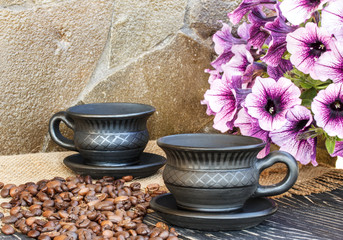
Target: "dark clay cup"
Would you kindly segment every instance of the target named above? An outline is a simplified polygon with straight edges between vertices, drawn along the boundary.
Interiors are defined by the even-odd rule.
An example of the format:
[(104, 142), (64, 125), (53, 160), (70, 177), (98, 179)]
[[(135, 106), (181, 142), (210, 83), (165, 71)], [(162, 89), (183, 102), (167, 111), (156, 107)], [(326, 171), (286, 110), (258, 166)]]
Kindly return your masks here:
[[(107, 166), (122, 166), (133, 165), (137, 162), (149, 139), (149, 135), (146, 125), (148, 118), (154, 113), (155, 109), (151, 106), (143, 104), (131, 103), (94, 103), (89, 104), (74, 106), (64, 111), (56, 113), (50, 120), (49, 127), (49, 132), (52, 139), (59, 145), (67, 149), (77, 151), (85, 158), (85, 162), (90, 165)], [(74, 140), (68, 139), (61, 134), (60, 129), (60, 124), (62, 120), (74, 133)]]
[[(193, 211), (216, 212), (240, 210), (248, 198), (277, 195), (285, 192), (295, 184), (298, 174), (298, 166), (296, 161), (293, 156), (285, 152), (277, 151), (271, 153), (263, 159), (257, 159), (257, 154), (264, 148), (265, 144), (262, 140), (253, 137), (221, 134), (180, 134), (167, 136), (158, 139), (157, 144), (165, 151), (167, 158), (167, 163), (163, 173), (163, 178), (166, 186), (175, 198), (179, 207)], [(285, 163), (288, 169), (287, 176), (280, 183), (269, 186), (263, 186), (259, 185), (259, 176), (262, 171), (267, 168), (278, 162)]]

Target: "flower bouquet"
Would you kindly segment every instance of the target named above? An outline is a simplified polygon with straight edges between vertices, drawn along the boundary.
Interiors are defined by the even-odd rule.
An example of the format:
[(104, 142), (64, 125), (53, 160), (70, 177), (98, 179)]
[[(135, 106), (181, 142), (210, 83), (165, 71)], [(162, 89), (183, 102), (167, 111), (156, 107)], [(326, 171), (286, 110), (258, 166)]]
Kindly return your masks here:
[[(343, 0), (244, 0), (233, 12), (228, 14), (231, 25), (224, 23), (222, 29), (215, 33), (213, 37), (215, 52), (219, 55), (211, 64), (214, 69), (208, 69), (210, 89), (206, 91), (202, 104), (207, 104), (207, 115), (215, 115), (213, 128), (221, 131), (235, 133), (239, 130), (241, 134), (261, 138), (266, 142), (266, 147), (259, 153), (259, 157), (263, 157), (270, 152), (270, 143), (278, 145), (280, 149), (293, 155), (300, 163), (317, 165), (316, 154), (317, 137), (324, 137), (327, 151), (332, 156), (343, 156)], [(238, 24), (241, 23), (234, 32), (230, 26)], [(241, 21), (243, 17), (248, 21)]]

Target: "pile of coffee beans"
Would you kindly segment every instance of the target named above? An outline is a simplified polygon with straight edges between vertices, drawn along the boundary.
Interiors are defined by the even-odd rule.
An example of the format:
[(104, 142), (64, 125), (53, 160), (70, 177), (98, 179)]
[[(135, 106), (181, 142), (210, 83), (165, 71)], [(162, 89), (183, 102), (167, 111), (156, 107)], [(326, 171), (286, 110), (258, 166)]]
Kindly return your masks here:
[(65, 178), (56, 177), (51, 180), (42, 180), (36, 183), (30, 182), (19, 185), (0, 183), (0, 195), (4, 198), (9, 198), (9, 202), (2, 202), (1, 206), (4, 210), (0, 215), (2, 233), (9, 235), (19, 231), (27, 236), (41, 240), (70, 240), (74, 239), (87, 240), (107, 239), (114, 240), (122, 240), (126, 239), (133, 240), (176, 240), (178, 235), (174, 228), (169, 228), (166, 224), (159, 222), (154, 226), (149, 226), (143, 222), (143, 217), (150, 211), (149, 204), (152, 196), (166, 192), (157, 184), (151, 184), (143, 191), (139, 182), (132, 182), (132, 176), (126, 176), (120, 179), (115, 179), (111, 177), (105, 177), (95, 181), (89, 176), (78, 176)]

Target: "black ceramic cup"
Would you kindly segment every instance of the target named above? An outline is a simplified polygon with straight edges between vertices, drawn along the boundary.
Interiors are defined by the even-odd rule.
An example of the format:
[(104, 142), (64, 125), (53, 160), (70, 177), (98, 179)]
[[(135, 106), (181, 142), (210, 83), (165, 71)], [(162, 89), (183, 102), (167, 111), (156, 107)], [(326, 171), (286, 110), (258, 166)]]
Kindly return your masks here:
[[(85, 158), (85, 162), (90, 165), (105, 166), (124, 166), (136, 164), (140, 155), (143, 151), (149, 139), (149, 134), (146, 125), (148, 118), (154, 113), (155, 109), (151, 106), (143, 104), (131, 103), (94, 103), (74, 106), (64, 111), (54, 114), (50, 120), (49, 127), (49, 132), (52, 139), (59, 145), (67, 149), (77, 151)], [(67, 126), (73, 130), (74, 134), (73, 140), (68, 139), (61, 134), (60, 129), (60, 124), (62, 120)]]
[[(248, 198), (277, 195), (285, 192), (294, 185), (298, 176), (298, 166), (296, 161), (293, 156), (285, 152), (277, 151), (271, 153), (263, 159), (257, 159), (257, 154), (264, 148), (265, 144), (262, 140), (253, 137), (222, 134), (181, 134), (166, 136), (158, 139), (157, 144), (165, 151), (167, 158), (166, 166), (163, 172), (163, 178), (166, 186), (175, 198), (179, 207), (193, 211), (216, 212), (240, 210)], [(263, 186), (259, 185), (259, 176), (262, 171), (267, 168), (278, 162), (285, 163), (288, 169), (287, 176), (280, 183), (269, 186)]]

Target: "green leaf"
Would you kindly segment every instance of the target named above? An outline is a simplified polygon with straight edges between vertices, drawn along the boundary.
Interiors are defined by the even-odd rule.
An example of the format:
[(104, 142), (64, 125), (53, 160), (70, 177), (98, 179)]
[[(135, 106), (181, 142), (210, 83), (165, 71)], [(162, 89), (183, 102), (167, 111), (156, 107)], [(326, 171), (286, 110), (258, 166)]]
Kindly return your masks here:
[(327, 138), (326, 137), (325, 144), (326, 148), (329, 154), (332, 154), (334, 152), (335, 146), (336, 141), (335, 138), (329, 138), (331, 137)]
[(309, 88), (311, 89), (307, 89), (301, 94), (300, 98), (302, 99), (302, 105), (306, 106), (310, 106), (313, 100), (313, 99), (317, 94), (317, 90), (313, 87)]

